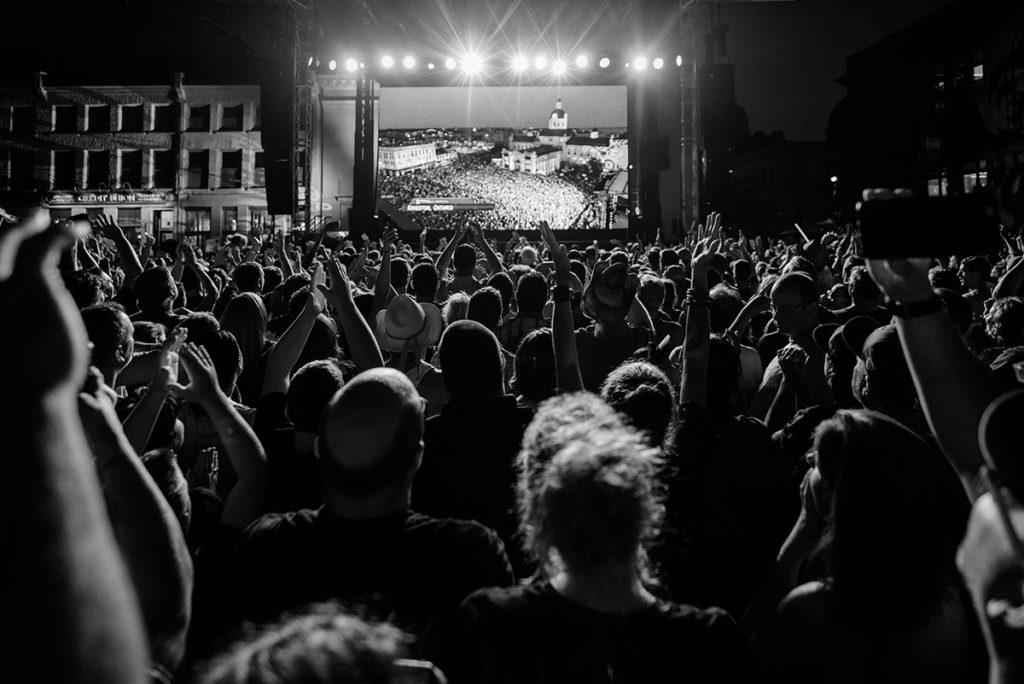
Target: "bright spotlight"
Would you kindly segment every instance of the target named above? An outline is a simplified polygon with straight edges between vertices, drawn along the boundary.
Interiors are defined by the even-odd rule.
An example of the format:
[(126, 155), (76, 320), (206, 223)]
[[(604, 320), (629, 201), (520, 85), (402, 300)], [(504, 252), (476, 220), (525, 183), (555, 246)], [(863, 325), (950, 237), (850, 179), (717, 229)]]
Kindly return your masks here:
[(403, 58), (402, 63), (405, 69), (412, 69), (416, 66), (416, 61), (413, 56), (408, 55)]
[(566, 63), (562, 59), (558, 59), (554, 61), (552, 68), (553, 73), (557, 75), (561, 75), (565, 73), (566, 69)]
[(545, 69), (548, 63), (546, 57), (542, 56), (538, 56), (534, 61), (534, 65), (536, 69), (541, 70)]
[(346, 71), (351, 72), (355, 72), (359, 66), (356, 60), (351, 58), (345, 60), (344, 65)]
[(381, 60), (382, 65), (386, 70), (394, 66), (394, 58), (389, 55), (384, 55)]
[(610, 65), (610, 60), (608, 57), (604, 57), (600, 59), (598, 64), (600, 68), (605, 69), (609, 67)]
[(675, 62), (677, 67), (681, 67), (682, 65), (683, 60), (682, 55), (677, 55), (675, 59)]
[(575, 60), (575, 65), (579, 68), (585, 68), (588, 66), (589, 60), (586, 55), (578, 55)]
[(648, 64), (647, 58), (643, 56), (640, 56), (634, 59), (634, 68), (639, 71), (645, 70)]
[(337, 67), (337, 61), (333, 59), (328, 62), (328, 67), (330, 71), (334, 71)]
[(314, 58), (311, 54), (308, 59), (307, 63), (307, 67), (313, 67)]
[(528, 59), (524, 56), (518, 55), (513, 58), (512, 63), (512, 67), (515, 71), (520, 72), (526, 71), (528, 68)]
[(435, 69), (435, 65), (433, 62), (429, 62), (427, 65), (428, 70), (433, 70)]
[(457, 64), (455, 59), (451, 57), (445, 58), (445, 67), (450, 70), (456, 68)]
[(463, 70), (470, 75), (474, 75), (480, 72), (483, 67), (483, 61), (480, 56), (474, 53), (467, 53), (463, 60)]
[(659, 57), (653, 61), (652, 66), (657, 70), (661, 70), (664, 65), (664, 60)]

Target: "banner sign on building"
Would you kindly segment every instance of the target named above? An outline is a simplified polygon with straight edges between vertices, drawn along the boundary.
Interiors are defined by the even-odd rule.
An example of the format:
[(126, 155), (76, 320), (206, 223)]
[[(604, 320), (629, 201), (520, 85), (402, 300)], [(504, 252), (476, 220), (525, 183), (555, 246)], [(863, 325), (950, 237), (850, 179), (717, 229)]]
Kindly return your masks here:
[(73, 193), (52, 192), (47, 194), (46, 203), (51, 206), (60, 205), (99, 204), (165, 204), (174, 202), (173, 194), (169, 193), (138, 191), (126, 191), (114, 190), (112, 191), (96, 191)]

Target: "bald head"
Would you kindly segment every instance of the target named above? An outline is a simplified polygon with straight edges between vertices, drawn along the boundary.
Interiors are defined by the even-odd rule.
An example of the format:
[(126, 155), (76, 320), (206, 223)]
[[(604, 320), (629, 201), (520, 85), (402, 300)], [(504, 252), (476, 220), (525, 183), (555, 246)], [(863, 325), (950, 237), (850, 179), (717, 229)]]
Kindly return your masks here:
[(336, 493), (351, 496), (376, 493), (406, 484), (418, 466), (423, 430), (423, 408), (418, 392), (406, 376), (395, 369), (379, 368), (361, 373), (339, 391), (328, 405), (320, 434), (319, 453), (325, 472), (328, 489)]

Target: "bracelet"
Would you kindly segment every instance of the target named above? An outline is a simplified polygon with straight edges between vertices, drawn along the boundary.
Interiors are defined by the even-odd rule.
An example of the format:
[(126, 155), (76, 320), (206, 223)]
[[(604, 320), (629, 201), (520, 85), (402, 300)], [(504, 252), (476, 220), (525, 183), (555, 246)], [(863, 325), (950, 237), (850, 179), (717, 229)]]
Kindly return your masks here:
[(944, 302), (939, 296), (934, 294), (926, 300), (906, 304), (898, 302), (893, 302), (891, 306), (892, 312), (896, 317), (904, 320), (926, 316), (941, 311), (944, 307)]
[(707, 292), (696, 290), (692, 287), (688, 289), (684, 299), (684, 304), (687, 306), (711, 306), (711, 299)]
[(552, 289), (552, 298), (555, 303), (569, 303), (571, 299), (571, 290), (569, 286), (565, 284), (556, 284)]

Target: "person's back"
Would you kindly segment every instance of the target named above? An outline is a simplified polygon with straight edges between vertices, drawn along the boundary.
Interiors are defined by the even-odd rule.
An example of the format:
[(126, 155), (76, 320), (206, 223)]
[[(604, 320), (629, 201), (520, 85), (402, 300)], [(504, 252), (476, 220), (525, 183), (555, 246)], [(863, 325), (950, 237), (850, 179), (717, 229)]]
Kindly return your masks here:
[[(517, 588), (481, 590), (470, 596), (461, 608), (455, 633), (472, 646), (461, 651), (462, 667), (446, 670), (454, 684), (470, 681), (531, 683), (550, 682), (592, 682), (643, 683), (663, 681), (740, 681), (735, 672), (741, 668), (736, 658), (740, 643), (734, 622), (720, 609), (703, 610), (659, 600), (646, 607), (621, 614), (591, 609), (561, 596), (548, 581)], [(484, 679), (468, 679), (471, 672), (485, 672)]]
[(433, 518), (410, 510), (410, 486), (422, 456), (423, 405), (412, 383), (395, 369), (376, 369), (360, 374), (337, 393), (325, 412), (317, 447), (324, 473), (325, 507), (263, 517), (248, 528), (238, 543), (234, 559), (234, 610), (241, 618), (264, 619), (304, 604), (333, 598), (362, 606), (374, 617), (394, 619), (398, 625), (420, 635), (432, 634), (435, 622), (444, 622), (468, 593), (481, 587), (508, 585), (513, 579), (501, 541), (494, 532), (474, 522)]

